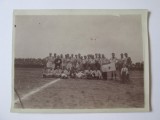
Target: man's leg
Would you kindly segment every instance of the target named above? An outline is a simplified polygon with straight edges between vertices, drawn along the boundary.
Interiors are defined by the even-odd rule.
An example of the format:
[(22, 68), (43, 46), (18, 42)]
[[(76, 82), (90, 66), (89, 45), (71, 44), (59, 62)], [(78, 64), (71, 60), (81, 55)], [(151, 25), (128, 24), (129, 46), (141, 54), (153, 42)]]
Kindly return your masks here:
[(121, 71), (122, 67), (120, 67), (118, 73), (119, 71), (119, 78), (121, 81), (122, 77), (121, 79), (122, 75), (121, 77)]
[(116, 79), (116, 75), (117, 77), (116, 71), (114, 71), (115, 81)]
[(129, 74), (127, 74), (126, 77), (128, 84), (130, 81)]
[(105, 76), (106, 78), (105, 79), (107, 80), (107, 72), (105, 72)]
[(113, 80), (113, 72), (112, 70), (111, 76), (111, 80)]
[(107, 80), (107, 72), (102, 72), (103, 79), (106, 80)]
[(104, 80), (105, 79), (104, 72), (102, 72), (102, 76)]

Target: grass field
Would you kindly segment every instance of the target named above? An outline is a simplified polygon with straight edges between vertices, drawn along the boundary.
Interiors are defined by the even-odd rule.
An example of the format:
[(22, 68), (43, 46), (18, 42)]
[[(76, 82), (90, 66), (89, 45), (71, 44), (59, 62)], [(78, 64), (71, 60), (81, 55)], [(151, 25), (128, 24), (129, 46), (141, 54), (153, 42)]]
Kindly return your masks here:
[[(16, 68), (15, 71), (14, 87), (19, 95), (22, 101), (24, 108), (50, 109), (58, 109), (65, 108), (63, 109), (69, 108), (73, 109), (96, 108), (140, 108), (144, 107), (144, 85), (143, 72), (141, 71), (132, 71), (130, 75), (130, 78), (131, 82), (127, 84), (123, 84), (118, 80), (96, 80), (74, 79), (66, 79), (46, 78), (42, 78), (42, 69), (34, 68)], [(14, 105), (15, 108), (22, 108), (22, 107), (17, 96), (17, 94), (14, 94), (15, 98)]]

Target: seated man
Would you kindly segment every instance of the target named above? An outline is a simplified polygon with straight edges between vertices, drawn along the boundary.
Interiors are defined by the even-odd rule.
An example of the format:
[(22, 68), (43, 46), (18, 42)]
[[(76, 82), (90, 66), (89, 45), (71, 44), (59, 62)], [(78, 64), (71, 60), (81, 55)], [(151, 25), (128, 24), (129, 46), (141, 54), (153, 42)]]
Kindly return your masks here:
[(43, 78), (47, 78), (54, 77), (54, 69), (50, 69), (46, 68), (43, 70)]
[(94, 74), (92, 70), (90, 68), (86, 73), (86, 77), (87, 79), (91, 79), (94, 78)]
[(85, 72), (83, 73), (88, 74), (89, 70), (87, 69), (83, 71)]
[(48, 72), (47, 68), (44, 68), (42, 77), (45, 78), (47, 77), (47, 72), (48, 74), (47, 70)]
[(96, 69), (95, 71), (94, 69), (95, 78), (98, 79), (102, 79), (102, 75), (101, 71)]
[(84, 75), (83, 71), (80, 71), (76, 73), (76, 77), (80, 79), (81, 79), (85, 77), (85, 73)]
[(66, 74), (63, 72), (62, 71), (61, 78), (63, 79), (67, 79), (68, 78), (67, 74)]
[(76, 76), (76, 70), (73, 66), (70, 71), (70, 76), (71, 78), (75, 78)]
[(62, 71), (61, 78), (66, 79), (69, 77), (70, 72), (66, 69), (65, 69)]
[(94, 70), (91, 70), (89, 71), (93, 79), (94, 77), (95, 79), (95, 74)]
[(58, 68), (54, 70), (54, 76), (59, 78), (60, 76), (61, 78), (62, 71), (59, 66), (56, 67)]

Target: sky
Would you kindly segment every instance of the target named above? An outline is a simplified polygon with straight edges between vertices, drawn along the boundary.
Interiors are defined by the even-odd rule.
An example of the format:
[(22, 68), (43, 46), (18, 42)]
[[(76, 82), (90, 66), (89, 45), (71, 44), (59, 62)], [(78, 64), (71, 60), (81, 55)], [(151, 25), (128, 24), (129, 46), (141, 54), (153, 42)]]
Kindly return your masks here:
[(46, 57), (50, 53), (65, 54), (67, 53), (72, 54), (77, 54), (79, 53), (83, 55), (99, 53), (104, 54), (107, 58), (111, 58), (111, 53), (115, 53), (117, 58), (119, 58), (121, 53), (127, 52), (130, 57), (131, 57), (133, 62), (139, 62), (143, 61), (143, 51), (142, 34), (141, 15), (122, 15), (118, 16), (106, 15), (32, 15), (34, 16), (26, 15), (17, 15), (15, 18), (15, 26), (16, 24), (15, 31), (15, 58), (42, 58)]

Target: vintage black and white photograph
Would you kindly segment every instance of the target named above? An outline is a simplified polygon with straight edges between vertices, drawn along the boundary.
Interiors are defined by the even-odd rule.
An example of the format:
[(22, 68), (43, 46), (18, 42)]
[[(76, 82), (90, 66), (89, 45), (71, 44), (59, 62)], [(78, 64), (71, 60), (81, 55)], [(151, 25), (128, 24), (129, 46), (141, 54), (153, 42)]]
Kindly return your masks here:
[(115, 112), (142, 111), (149, 111), (149, 69), (148, 46), (147, 23), (147, 10), (15, 10), (13, 16), (13, 69), (12, 102), (12, 111), (25, 110), (48, 110), (56, 112), (70, 111), (91, 112), (95, 110), (100, 111), (107, 112), (111, 111)]

